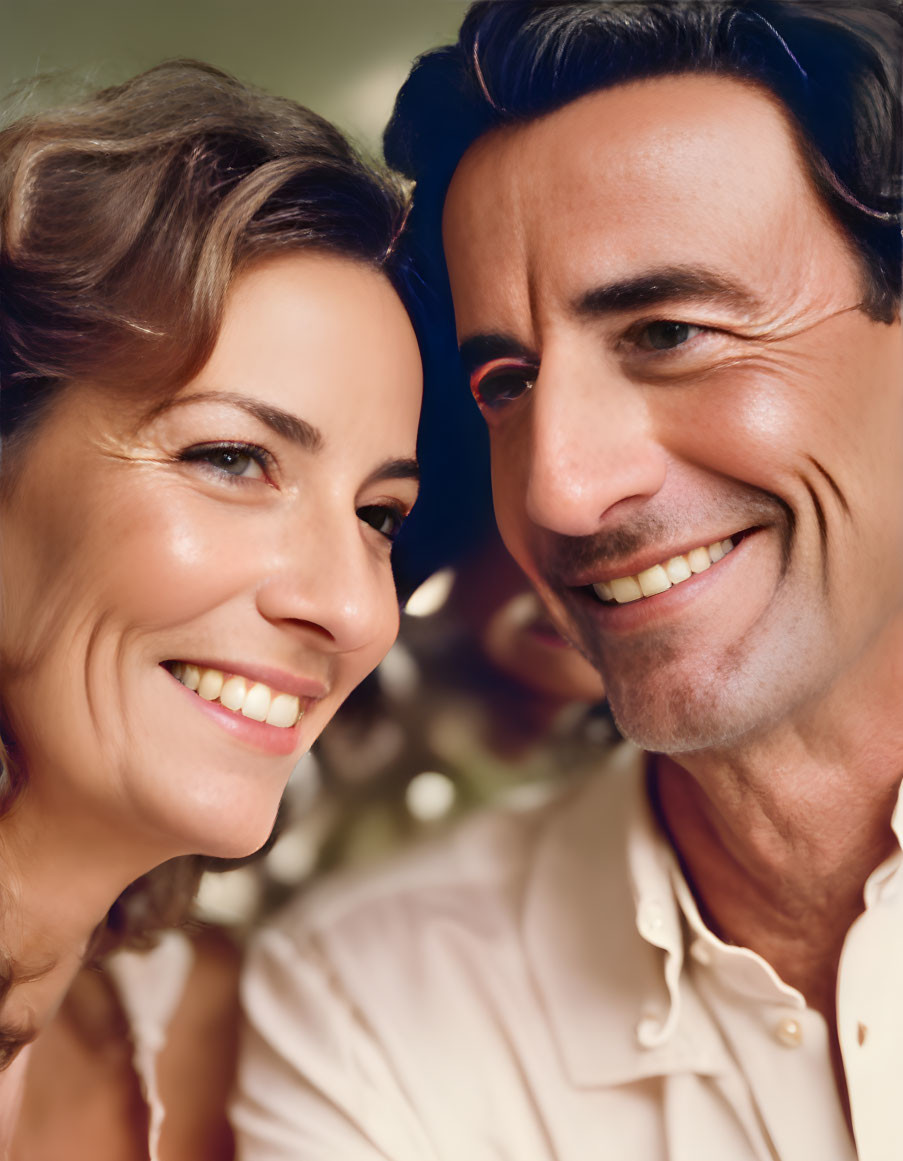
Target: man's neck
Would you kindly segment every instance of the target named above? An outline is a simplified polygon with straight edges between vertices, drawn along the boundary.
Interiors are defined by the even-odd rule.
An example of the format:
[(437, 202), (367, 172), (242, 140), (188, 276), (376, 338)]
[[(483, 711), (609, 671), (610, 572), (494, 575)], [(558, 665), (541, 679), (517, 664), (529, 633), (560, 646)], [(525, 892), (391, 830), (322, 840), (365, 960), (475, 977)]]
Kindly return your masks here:
[(834, 996), (838, 959), (848, 929), (863, 907), (863, 889), (868, 876), (898, 844), (891, 823), (903, 772), (903, 720), (898, 707), (902, 691), (891, 667), (867, 696), (839, 689), (768, 732), (728, 750), (656, 759), (655, 793), (660, 813), (705, 918), (721, 937), (761, 953), (789, 985), (795, 986), (834, 1026)]
[(705, 920), (722, 939), (750, 948), (763, 956), (787, 983), (799, 989), (833, 1027), (836, 972), (844, 937), (863, 907), (863, 887), (868, 876), (894, 848), (896, 840), (889, 824), (900, 778), (865, 807), (861, 799), (849, 798), (845, 808), (836, 801), (830, 807), (808, 804), (804, 794), (801, 808), (810, 813), (805, 822), (799, 815), (783, 820), (751, 787), (745, 796), (733, 796), (728, 809), (719, 809), (698, 781), (668, 758), (657, 761), (657, 794), (662, 816)]

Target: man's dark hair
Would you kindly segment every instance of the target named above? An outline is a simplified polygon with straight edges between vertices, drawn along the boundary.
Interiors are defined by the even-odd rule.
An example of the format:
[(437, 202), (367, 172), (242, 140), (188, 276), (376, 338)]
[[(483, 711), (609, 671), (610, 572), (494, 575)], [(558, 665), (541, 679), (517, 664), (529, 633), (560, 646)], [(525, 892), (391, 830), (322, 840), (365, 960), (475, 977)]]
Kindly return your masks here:
[(419, 58), (400, 93), (384, 139), (388, 162), (417, 183), (411, 235), (429, 266), (441, 277), (441, 213), (447, 187), (464, 151), (490, 129), (529, 121), (586, 94), (638, 79), (682, 73), (714, 73), (756, 83), (776, 96), (790, 116), (816, 190), (861, 257), (865, 273), (864, 309), (874, 318), (888, 322), (897, 316), (901, 294), (903, 202), (901, 108), (901, 58), (903, 54), (903, 5), (900, 0), (694, 0), (563, 2), (559, 0), (485, 0), (470, 7), (455, 45), (434, 50)]

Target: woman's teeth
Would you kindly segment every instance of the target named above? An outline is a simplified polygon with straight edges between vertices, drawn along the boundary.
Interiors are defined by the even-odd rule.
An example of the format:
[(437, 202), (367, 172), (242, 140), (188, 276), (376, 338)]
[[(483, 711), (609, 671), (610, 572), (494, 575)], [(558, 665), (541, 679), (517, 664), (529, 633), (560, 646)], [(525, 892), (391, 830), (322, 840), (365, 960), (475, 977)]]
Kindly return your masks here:
[(206, 700), (219, 702), (227, 708), (255, 720), (283, 728), (293, 727), (303, 714), (298, 696), (273, 690), (262, 683), (251, 682), (242, 677), (209, 668), (202, 669), (189, 663), (176, 662), (169, 668), (173, 675), (184, 685)]
[(659, 594), (699, 573), (703, 572), (719, 561), (735, 547), (733, 540), (728, 538), (705, 547), (694, 548), (685, 554), (673, 557), (661, 564), (655, 565), (637, 574), (597, 583), (592, 586), (595, 593), (601, 600), (622, 604)]

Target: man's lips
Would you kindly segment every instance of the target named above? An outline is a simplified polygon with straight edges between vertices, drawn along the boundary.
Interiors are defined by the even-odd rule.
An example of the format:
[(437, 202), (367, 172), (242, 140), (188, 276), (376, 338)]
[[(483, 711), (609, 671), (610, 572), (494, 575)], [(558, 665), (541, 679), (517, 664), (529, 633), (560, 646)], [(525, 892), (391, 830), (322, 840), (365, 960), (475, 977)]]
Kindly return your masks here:
[[(565, 569), (548, 571), (546, 575), (557, 589), (590, 589), (596, 586), (609, 586), (622, 580), (635, 579), (657, 568), (666, 570), (670, 564), (677, 575), (684, 571), (680, 561), (686, 562), (691, 572), (702, 572), (739, 544), (743, 538), (759, 529), (750, 527), (742, 530), (717, 534), (710, 538), (700, 537), (676, 547), (649, 547), (613, 563), (588, 563), (570, 572)], [(708, 554), (705, 564), (702, 556)]]

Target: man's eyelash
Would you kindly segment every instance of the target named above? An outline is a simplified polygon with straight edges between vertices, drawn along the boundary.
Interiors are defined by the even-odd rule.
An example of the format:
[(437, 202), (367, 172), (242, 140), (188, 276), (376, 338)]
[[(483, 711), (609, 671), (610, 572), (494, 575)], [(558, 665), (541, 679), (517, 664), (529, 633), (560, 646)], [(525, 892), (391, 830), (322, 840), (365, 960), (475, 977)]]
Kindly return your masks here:
[[(521, 359), (504, 357), (500, 357), (481, 365), (472, 372), (469, 378), (469, 386), (474, 398), (478, 404), (491, 410), (513, 400), (531, 389), (538, 373), (538, 366)], [(492, 384), (495, 384), (495, 393), (490, 399)], [(505, 389), (507, 383), (507, 395)]]
[[(621, 343), (630, 345), (653, 355), (678, 351), (700, 336), (722, 333), (719, 328), (700, 323), (694, 323), (678, 318), (665, 318), (658, 317), (638, 320), (630, 325), (622, 334)], [(695, 332), (680, 341), (670, 342), (669, 339), (679, 339), (681, 330)], [(657, 330), (662, 341), (660, 345), (652, 340), (650, 336)]]

